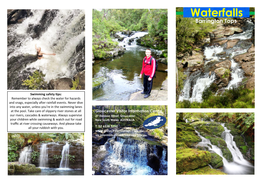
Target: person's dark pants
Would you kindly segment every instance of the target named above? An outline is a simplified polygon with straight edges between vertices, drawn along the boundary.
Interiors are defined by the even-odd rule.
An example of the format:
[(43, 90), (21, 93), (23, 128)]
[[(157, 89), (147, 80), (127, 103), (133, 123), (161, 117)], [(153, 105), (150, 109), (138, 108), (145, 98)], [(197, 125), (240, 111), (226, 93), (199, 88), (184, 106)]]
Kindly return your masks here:
[(150, 76), (144, 75), (143, 85), (144, 87), (144, 93), (146, 94), (150, 94), (152, 89), (153, 81), (153, 77), (150, 82), (148, 79)]

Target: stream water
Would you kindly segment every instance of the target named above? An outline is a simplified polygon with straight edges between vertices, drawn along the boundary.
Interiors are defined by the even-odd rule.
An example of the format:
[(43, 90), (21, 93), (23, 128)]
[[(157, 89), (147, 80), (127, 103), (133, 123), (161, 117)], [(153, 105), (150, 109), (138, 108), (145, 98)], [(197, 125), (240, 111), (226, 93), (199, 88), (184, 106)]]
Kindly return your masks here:
[(242, 154), (236, 145), (234, 138), (228, 129), (226, 128), (224, 123), (220, 124), (224, 127), (224, 131), (222, 134), (222, 136), (225, 141), (227, 145), (227, 148), (230, 150), (233, 160), (234, 161), (230, 162), (224, 157), (222, 152), (220, 148), (215, 145), (212, 144), (210, 140), (200, 135), (200, 134), (197, 130), (196, 132), (201, 139), (202, 141), (197, 144), (197, 146), (204, 146), (209, 149), (208, 150), (217, 154), (221, 157), (222, 157), (223, 165), (223, 172), (227, 173), (228, 174), (254, 174), (254, 167), (251, 163), (244, 159), (243, 155)]
[[(139, 77), (141, 71), (143, 58), (145, 57), (145, 53), (146, 47), (138, 46), (136, 43), (136, 38), (142, 36), (146, 34), (145, 32), (136, 32), (135, 34), (129, 37), (125, 36), (124, 40), (118, 44), (123, 46), (125, 45), (126, 49), (125, 53), (121, 56), (113, 59), (103, 60), (96, 60), (93, 66), (93, 78), (105, 77), (107, 80), (102, 86), (94, 90), (93, 91), (93, 100), (128, 100), (130, 95), (135, 92), (143, 89), (143, 77), (141, 80)], [(167, 65), (158, 62), (158, 69), (156, 73), (156, 78), (153, 79), (153, 89), (157, 89), (161, 87), (162, 83), (167, 77)], [(152, 56), (155, 57), (159, 52), (157, 51), (152, 51)], [(135, 37), (135, 39), (129, 46), (128, 40)]]
[[(12, 38), (20, 38), (12, 43), (8, 44), (8, 60), (13, 56), (18, 56), (28, 54), (36, 55), (35, 44), (37, 47), (41, 47), (41, 51), (45, 53), (55, 53), (55, 56), (51, 55), (44, 55), (42, 59), (28, 64), (25, 68), (33, 68), (41, 70), (45, 75), (45, 79), (48, 83), (52, 78), (53, 79), (64, 77), (72, 78), (76, 74), (76, 70), (75, 65), (70, 64), (69, 60), (72, 56), (76, 49), (76, 46), (82, 41), (85, 36), (85, 32), (83, 30), (83, 25), (86, 23), (84, 18), (85, 14), (84, 10), (58, 10), (54, 18), (51, 16), (45, 19), (53, 19), (49, 26), (43, 24), (39, 26), (41, 20), (46, 10), (41, 9), (39, 10), (31, 10), (32, 14), (20, 24), (11, 25), (8, 32), (8, 38), (14, 39)], [(32, 28), (41, 27), (46, 26), (43, 28), (44, 30), (40, 37), (32, 37)]]
[(244, 32), (239, 34), (235, 34), (226, 38), (222, 38), (228, 40), (239, 39), (238, 43), (232, 48), (227, 48), (225, 43), (223, 46), (214, 45), (205, 47), (204, 52), (205, 59), (204, 66), (204, 71), (196, 71), (192, 73), (188, 71), (184, 72), (187, 74), (187, 79), (185, 80), (184, 87), (180, 96), (179, 97), (179, 101), (189, 100), (191, 102), (202, 102), (202, 97), (203, 91), (213, 83), (216, 79), (214, 72), (211, 73), (211, 67), (216, 63), (218, 63), (228, 59), (231, 61), (231, 79), (227, 86), (222, 89), (228, 89), (233, 87), (237, 87), (244, 77), (244, 73), (239, 64), (235, 62), (233, 58), (237, 55), (241, 54), (246, 53), (251, 46), (252, 42), (247, 40), (252, 37), (252, 33), (254, 26), (253, 22), (247, 21)]

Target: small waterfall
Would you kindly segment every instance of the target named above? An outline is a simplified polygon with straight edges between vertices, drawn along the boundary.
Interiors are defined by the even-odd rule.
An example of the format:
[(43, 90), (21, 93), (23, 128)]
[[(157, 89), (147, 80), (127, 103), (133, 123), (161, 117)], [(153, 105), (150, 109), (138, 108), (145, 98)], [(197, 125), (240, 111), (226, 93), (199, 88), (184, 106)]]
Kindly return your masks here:
[(62, 150), (62, 154), (61, 154), (62, 156), (59, 168), (65, 169), (69, 168), (69, 156), (68, 158), (69, 154), (69, 148), (70, 146), (67, 141), (65, 145), (64, 145)]
[[(193, 87), (192, 89), (191, 85), (192, 81), (196, 78), (196, 75), (190, 76), (186, 81), (182, 92), (183, 92), (179, 97), (179, 101), (188, 100), (192, 102), (196, 101), (197, 102), (201, 102), (202, 100), (202, 94), (204, 90), (212, 84), (215, 79), (215, 75), (214, 73), (210, 75), (208, 74), (210, 73), (206, 73), (206, 74), (197, 78), (196, 83)], [(192, 91), (192, 96), (191, 94)]]
[(123, 38), (124, 38), (123, 41), (119, 42), (119, 45), (125, 47), (127, 49), (131, 48), (129, 47), (133, 47), (137, 46), (136, 44), (136, 40), (139, 38), (144, 36), (148, 34), (148, 32), (134, 32), (134, 34), (130, 36), (125, 35), (120, 32), (117, 32), (119, 33), (115, 33), (118, 35)]
[(19, 160), (19, 163), (23, 164), (27, 164), (31, 162), (31, 156), (32, 148), (31, 146), (27, 146), (25, 147), (24, 147), (20, 154), (20, 156), (18, 162)]
[(39, 167), (42, 168), (47, 168), (48, 166), (47, 167), (48, 161), (48, 152), (47, 143), (46, 145), (45, 143), (41, 145), (39, 160)]
[[(146, 142), (129, 138), (118, 137), (114, 136), (108, 140), (105, 144), (105, 148), (109, 153), (105, 160), (101, 163), (102, 167), (102, 173), (107, 174), (119, 175), (117, 174), (126, 175), (142, 175), (163, 174), (167, 174), (167, 161), (165, 160), (166, 154), (166, 149), (161, 147), (159, 148), (154, 145), (150, 147)], [(148, 164), (148, 154), (155, 154), (151, 156), (159, 157), (160, 164), (160, 168), (158, 172), (154, 171)], [(160, 148), (163, 149), (161, 153)]]

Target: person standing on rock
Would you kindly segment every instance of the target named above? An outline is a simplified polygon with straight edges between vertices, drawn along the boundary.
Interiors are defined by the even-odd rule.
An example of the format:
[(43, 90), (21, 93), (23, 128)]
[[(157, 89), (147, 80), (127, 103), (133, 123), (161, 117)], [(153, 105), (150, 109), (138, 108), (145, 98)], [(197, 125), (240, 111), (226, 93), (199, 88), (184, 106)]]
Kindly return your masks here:
[(51, 53), (44, 53), (42, 52), (40, 47), (36, 47), (38, 46), (36, 44), (35, 47), (37, 51), (37, 57), (38, 59), (42, 59), (43, 57), (43, 55), (57, 55), (55, 53), (49, 54)]
[(143, 84), (144, 88), (143, 92), (140, 93), (145, 94), (144, 97), (144, 98), (148, 98), (150, 95), (152, 88), (153, 82), (153, 78), (155, 74), (156, 66), (156, 60), (151, 55), (151, 51), (150, 49), (146, 49), (145, 53), (146, 55), (143, 60), (141, 73), (140, 74), (140, 79), (144, 73), (144, 77)]

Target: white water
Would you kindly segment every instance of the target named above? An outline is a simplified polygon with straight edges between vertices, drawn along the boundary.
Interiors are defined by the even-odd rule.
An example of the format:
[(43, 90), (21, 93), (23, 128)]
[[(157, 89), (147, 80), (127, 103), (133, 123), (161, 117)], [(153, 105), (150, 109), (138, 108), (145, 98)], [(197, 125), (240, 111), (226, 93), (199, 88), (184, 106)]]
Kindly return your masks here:
[(62, 152), (61, 156), (62, 154), (62, 156), (59, 168), (62, 169), (68, 169), (69, 167), (69, 159), (68, 154), (69, 156), (69, 150), (70, 146), (67, 141), (66, 143), (63, 147)]
[(21, 43), (23, 43), (19, 48), (15, 48), (15, 52), (14, 52), (7, 57), (16, 56), (20, 54), (24, 54), (28, 53), (31, 54), (36, 55), (36, 51), (35, 46), (41, 47), (41, 51), (45, 53), (56, 53), (56, 56), (50, 55), (44, 55), (44, 58), (30, 64), (26, 67), (33, 67), (42, 71), (46, 75), (45, 79), (47, 82), (51, 80), (60, 77), (72, 77), (75, 71), (75, 65), (72, 70), (69, 66), (68, 61), (74, 52), (77, 45), (85, 36), (84, 31), (79, 34), (73, 30), (77, 27), (80, 20), (84, 15), (84, 10), (59, 10), (56, 16), (48, 28), (42, 35), (39, 39), (33, 39), (28, 35), (27, 31), (29, 24), (38, 24), (45, 10), (32, 10), (33, 16), (28, 18), (19, 25), (14, 31), (17, 35), (21, 35), (25, 37), (25, 40)]
[(47, 167), (48, 159), (48, 151), (47, 144), (43, 143), (41, 146), (39, 160), (39, 167), (42, 168), (49, 168)]
[[(196, 84), (195, 84), (192, 89), (189, 77), (186, 81), (182, 92), (183, 92), (179, 97), (179, 101), (188, 100), (192, 102), (196, 101), (197, 102), (202, 102), (202, 95), (204, 90), (212, 84), (215, 79), (215, 75), (214, 73), (209, 76), (209, 74), (208, 73), (203, 76), (201, 78), (201, 76), (196, 80)], [(191, 88), (192, 90), (192, 96), (190, 96)]]
[(20, 156), (18, 161), (20, 161), (18, 162), (22, 164), (26, 164), (30, 163), (31, 159), (31, 157), (32, 147), (30, 146), (26, 146), (26, 148), (25, 146), (21, 152), (20, 151)]
[(209, 47), (205, 47), (204, 54), (204, 55), (206, 59), (205, 64), (206, 64), (211, 61), (218, 61), (221, 59), (216, 55), (224, 51), (224, 48), (220, 46), (211, 46)]
[[(128, 36), (123, 34), (120, 32), (118, 32), (117, 35), (121, 36), (119, 37), (124, 37), (123, 41), (121, 41), (120, 40), (119, 45), (124, 47), (128, 50), (130, 47), (134, 47), (138, 46), (136, 44), (136, 40), (139, 38), (144, 36), (148, 34), (148, 32), (135, 32), (132, 36), (128, 37)], [(127, 43), (129, 43), (129, 39), (134, 39), (133, 43), (132, 41), (130, 45)]]

